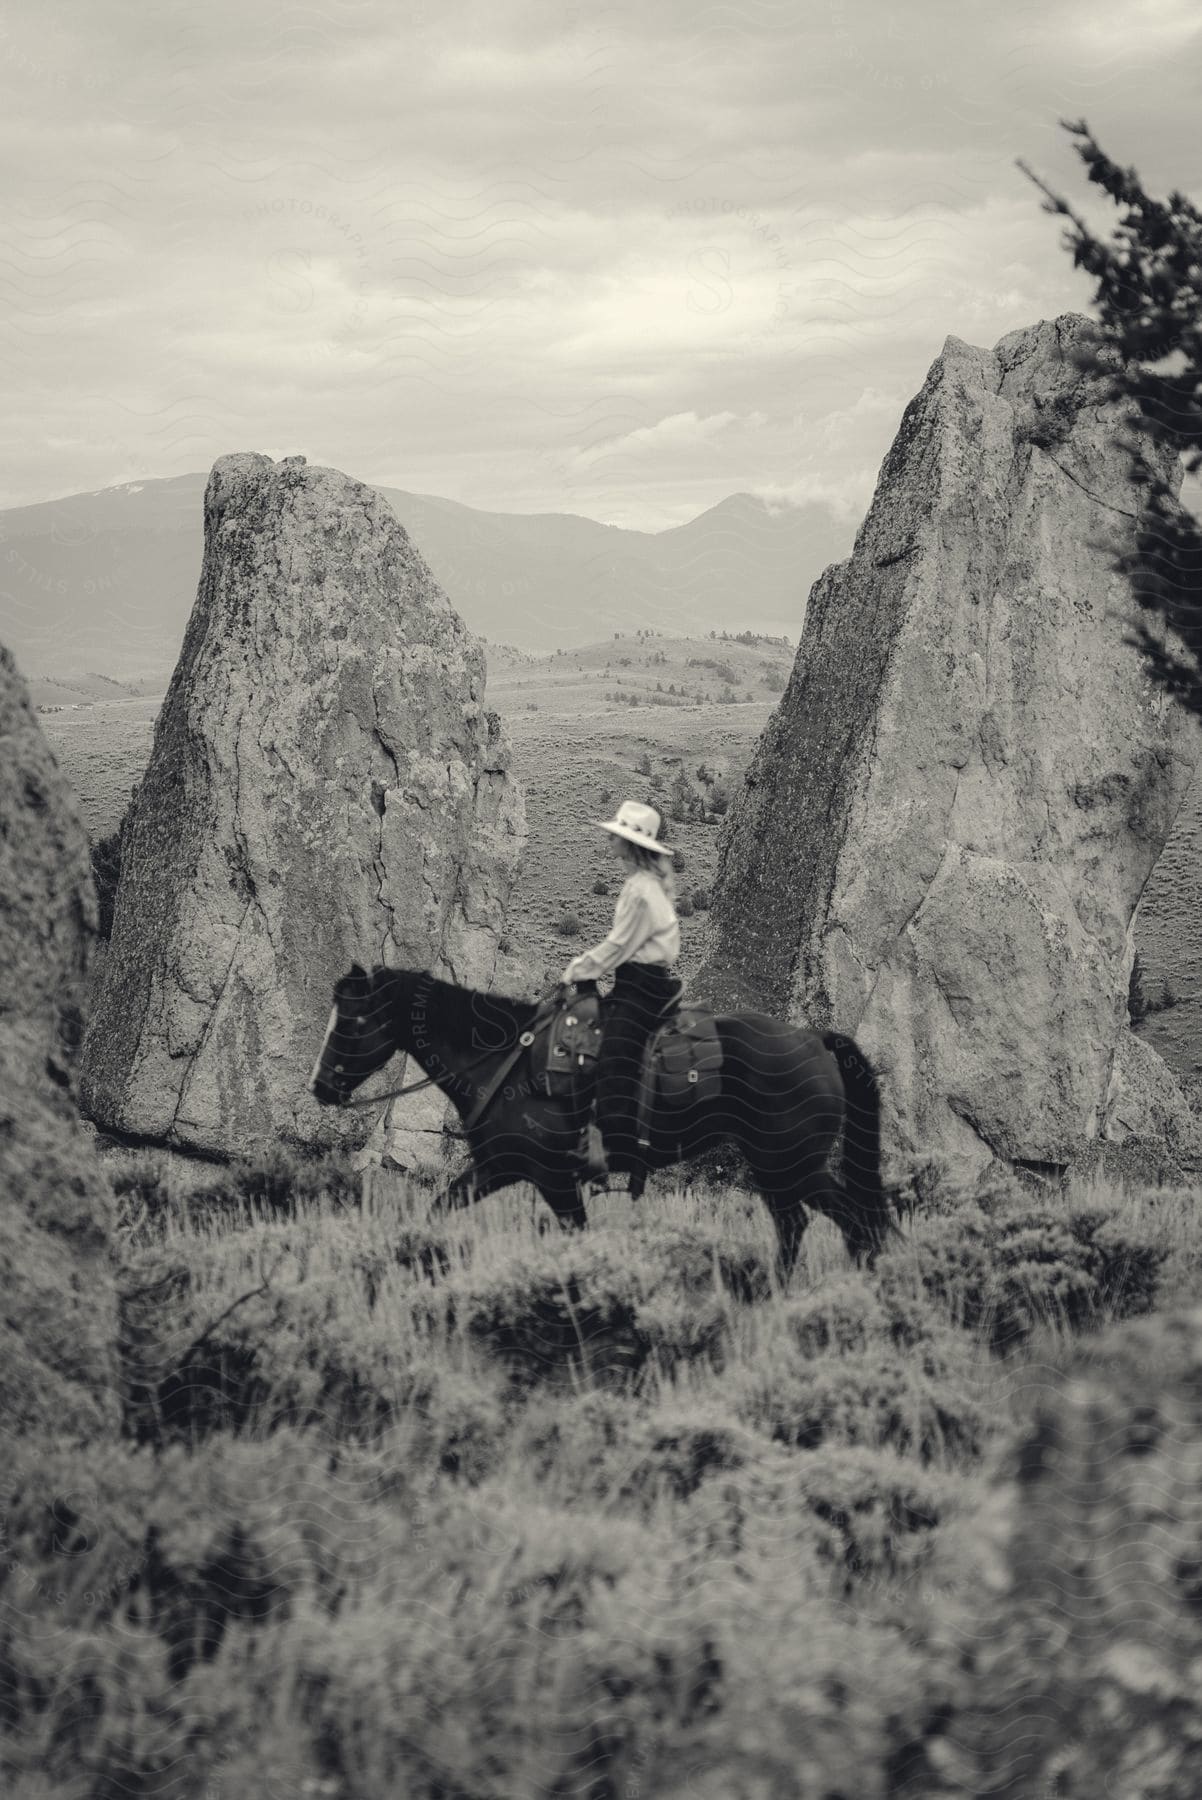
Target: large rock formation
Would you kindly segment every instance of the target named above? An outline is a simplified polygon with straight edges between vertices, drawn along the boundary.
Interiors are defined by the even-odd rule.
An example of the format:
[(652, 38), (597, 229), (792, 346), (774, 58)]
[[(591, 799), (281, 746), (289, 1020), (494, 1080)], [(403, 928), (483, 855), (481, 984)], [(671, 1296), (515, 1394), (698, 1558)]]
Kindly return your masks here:
[(88, 840), (73, 798), (37, 722), (23, 681), (8, 650), (0, 645), (0, 1024), (19, 1024), (43, 1043), (43, 1053), (68, 1062), (78, 1044), (89, 957), (98, 919)]
[(1115, 1800), (1194, 1800), (1202, 1759), (1202, 1313), (1194, 1310), (1115, 1327), (1060, 1372), (1039, 1364), (1028, 1372), (1032, 1401), (1010, 1400), (1029, 1417), (984, 1511), (966, 1523), (962, 1580), (975, 1599), (970, 1644), (975, 1698), (949, 1730), (974, 1772), (971, 1793), (1006, 1800), (1046, 1794), (1115, 1796)]
[[(238, 454), (215, 463), (205, 497), (205, 554), (198, 595), (126, 837), (112, 939), (82, 1055), (84, 1102), (98, 1123), (129, 1133), (218, 1153), (242, 1152), (276, 1136), (313, 1144), (362, 1135), (364, 1116), (319, 1109), (306, 1085), (326, 1021), (333, 983), (353, 962), (432, 967), (464, 984), (487, 985), (524, 834), (524, 804), (508, 773), (508, 752), (497, 717), (484, 709), (484, 658), (385, 502), (370, 487), (304, 461)], [(396, 1063), (376, 1087), (395, 1084)]]
[(72, 1067), (96, 911), (88, 844), (75, 805), (42, 734), (10, 654), (0, 647), (0, 1290), (0, 1465), (4, 1460), (2, 1437), (9, 1430), (91, 1437), (117, 1424), (116, 1301), (109, 1241), (113, 1200), (76, 1114), (71, 1094)]
[(700, 985), (721, 1002), (753, 1005), (854, 1033), (884, 1075), (888, 1144), (900, 1152), (937, 1153), (975, 1173), (995, 1156), (1017, 1163), (1063, 1166), (1105, 1130), (1107, 1098), (1125, 1018), (1133, 912), (1183, 799), (1202, 744), (1196, 726), (1150, 685), (1124, 631), (1135, 609), (1125, 582), (1110, 570), (1111, 546), (1137, 505), (1115, 413), (1067, 355), (1088, 326), (1069, 316), (1007, 335), (992, 352), (949, 339), (903, 419), (851, 557), (815, 583), (789, 688), (764, 734), (724, 833), (714, 905), (714, 948)]

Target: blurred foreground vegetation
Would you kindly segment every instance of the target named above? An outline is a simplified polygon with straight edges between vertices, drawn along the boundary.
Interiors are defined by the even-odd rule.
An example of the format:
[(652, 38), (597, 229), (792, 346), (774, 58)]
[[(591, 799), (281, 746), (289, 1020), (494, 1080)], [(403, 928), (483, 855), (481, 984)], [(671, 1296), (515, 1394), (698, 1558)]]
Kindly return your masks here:
[(226, 1172), (128, 1151), (106, 1158), (120, 1213), (123, 1437), (84, 1448), (17, 1442), (5, 1482), (0, 1588), (0, 1772), (10, 1793), (47, 1800), (328, 1795), (344, 1800), (563, 1800), (918, 1799), (985, 1792), (968, 1721), (988, 1562), (984, 1529), (1004, 1445), (1083, 1333), (1195, 1294), (1202, 1241), (1192, 1192), (1104, 1185), (1048, 1197), (996, 1178), (964, 1193), (927, 1167), (916, 1173), (904, 1242), (867, 1277), (850, 1270), (835, 1233), (819, 1221), (787, 1292), (775, 1285), (768, 1217), (750, 1196), (674, 1189), (593, 1203), (589, 1233), (565, 1238), (531, 1195), (502, 1195), (450, 1220), (426, 1221), (426, 1197), (397, 1178), (279, 1156)]

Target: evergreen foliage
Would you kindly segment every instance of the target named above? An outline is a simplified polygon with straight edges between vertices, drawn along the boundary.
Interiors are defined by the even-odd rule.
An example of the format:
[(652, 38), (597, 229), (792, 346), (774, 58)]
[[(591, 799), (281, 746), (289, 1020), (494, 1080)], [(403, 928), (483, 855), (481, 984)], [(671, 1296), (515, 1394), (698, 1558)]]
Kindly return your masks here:
[(1197, 716), (1202, 716), (1202, 533), (1197, 516), (1178, 498), (1176, 457), (1166, 462), (1165, 451), (1176, 452), (1187, 476), (1202, 468), (1202, 213), (1176, 189), (1162, 202), (1147, 195), (1134, 169), (1123, 169), (1105, 154), (1084, 122), (1064, 123), (1092, 181), (1122, 210), (1111, 241), (1096, 236), (1068, 203), (1020, 164), (1045, 195), (1045, 210), (1069, 220), (1064, 246), (1096, 282), (1094, 301), (1100, 319), (1097, 340), (1079, 355), (1083, 370), (1103, 379), (1112, 397), (1128, 403), (1134, 435), (1127, 439), (1133, 477), (1145, 494), (1131, 543), (1115, 561), (1142, 607), (1179, 636), (1163, 642), (1154, 622), (1139, 622), (1130, 641), (1144, 653), (1151, 678)]

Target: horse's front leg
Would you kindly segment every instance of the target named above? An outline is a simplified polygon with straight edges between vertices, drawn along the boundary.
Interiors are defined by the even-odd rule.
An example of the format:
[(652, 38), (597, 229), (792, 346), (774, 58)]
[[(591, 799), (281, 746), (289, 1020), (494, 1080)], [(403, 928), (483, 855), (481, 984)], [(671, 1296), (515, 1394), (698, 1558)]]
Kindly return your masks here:
[(505, 1185), (508, 1178), (483, 1170), (473, 1162), (460, 1172), (445, 1189), (440, 1190), (432, 1199), (429, 1210), (430, 1216), (443, 1211), (462, 1209), (485, 1197), (496, 1189)]
[(443, 1190), (435, 1196), (431, 1204), (431, 1212), (456, 1210), (472, 1204), (479, 1196), (479, 1175), (474, 1166), (469, 1165)]
[(554, 1213), (561, 1227), (566, 1230), (583, 1230), (587, 1225), (587, 1214), (584, 1205), (580, 1181), (571, 1176), (545, 1178), (535, 1183), (537, 1190)]

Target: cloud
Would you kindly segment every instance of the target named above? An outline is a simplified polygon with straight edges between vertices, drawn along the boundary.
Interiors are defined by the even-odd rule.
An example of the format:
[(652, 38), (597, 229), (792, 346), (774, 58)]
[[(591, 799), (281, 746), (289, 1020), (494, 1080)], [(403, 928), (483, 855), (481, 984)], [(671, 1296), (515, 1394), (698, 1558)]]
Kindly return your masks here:
[(948, 332), (985, 344), (1039, 316), (1087, 305), (1089, 288), (1014, 160), (1020, 154), (1080, 202), (1089, 189), (1057, 119), (1085, 112), (1110, 151), (1163, 190), (1202, 188), (1202, 154), (1193, 131), (1199, 38), (1184, 0), (1132, 8), (1065, 0), (988, 10), (948, 0), (799, 11), (780, 0), (698, 11), (676, 0), (651, 8), (416, 0), (402, 12), (380, 0), (323, 0), (318, 10), (212, 5), (153, 18), (131, 0), (67, 0), (41, 17), (29, 10), (0, 35), (0, 175), (14, 220), (0, 262), (6, 316), (0, 337), (8, 405), (0, 424), (0, 504), (203, 467), (231, 448), (299, 451), (372, 479), (507, 510), (569, 510), (651, 527), (689, 516), (730, 492), (859, 494)]
[(653, 425), (637, 428), (617, 438), (606, 439), (576, 454), (581, 467), (604, 457), (615, 456), (651, 458), (687, 451), (708, 443), (737, 421), (737, 415), (728, 411), (701, 418), (692, 410), (662, 418)]
[(825, 508), (841, 523), (858, 522), (863, 516), (871, 499), (877, 470), (873, 467), (850, 471), (843, 479), (833, 479), (814, 474), (804, 474), (792, 482), (759, 484), (751, 490), (772, 512), (815, 505)]

